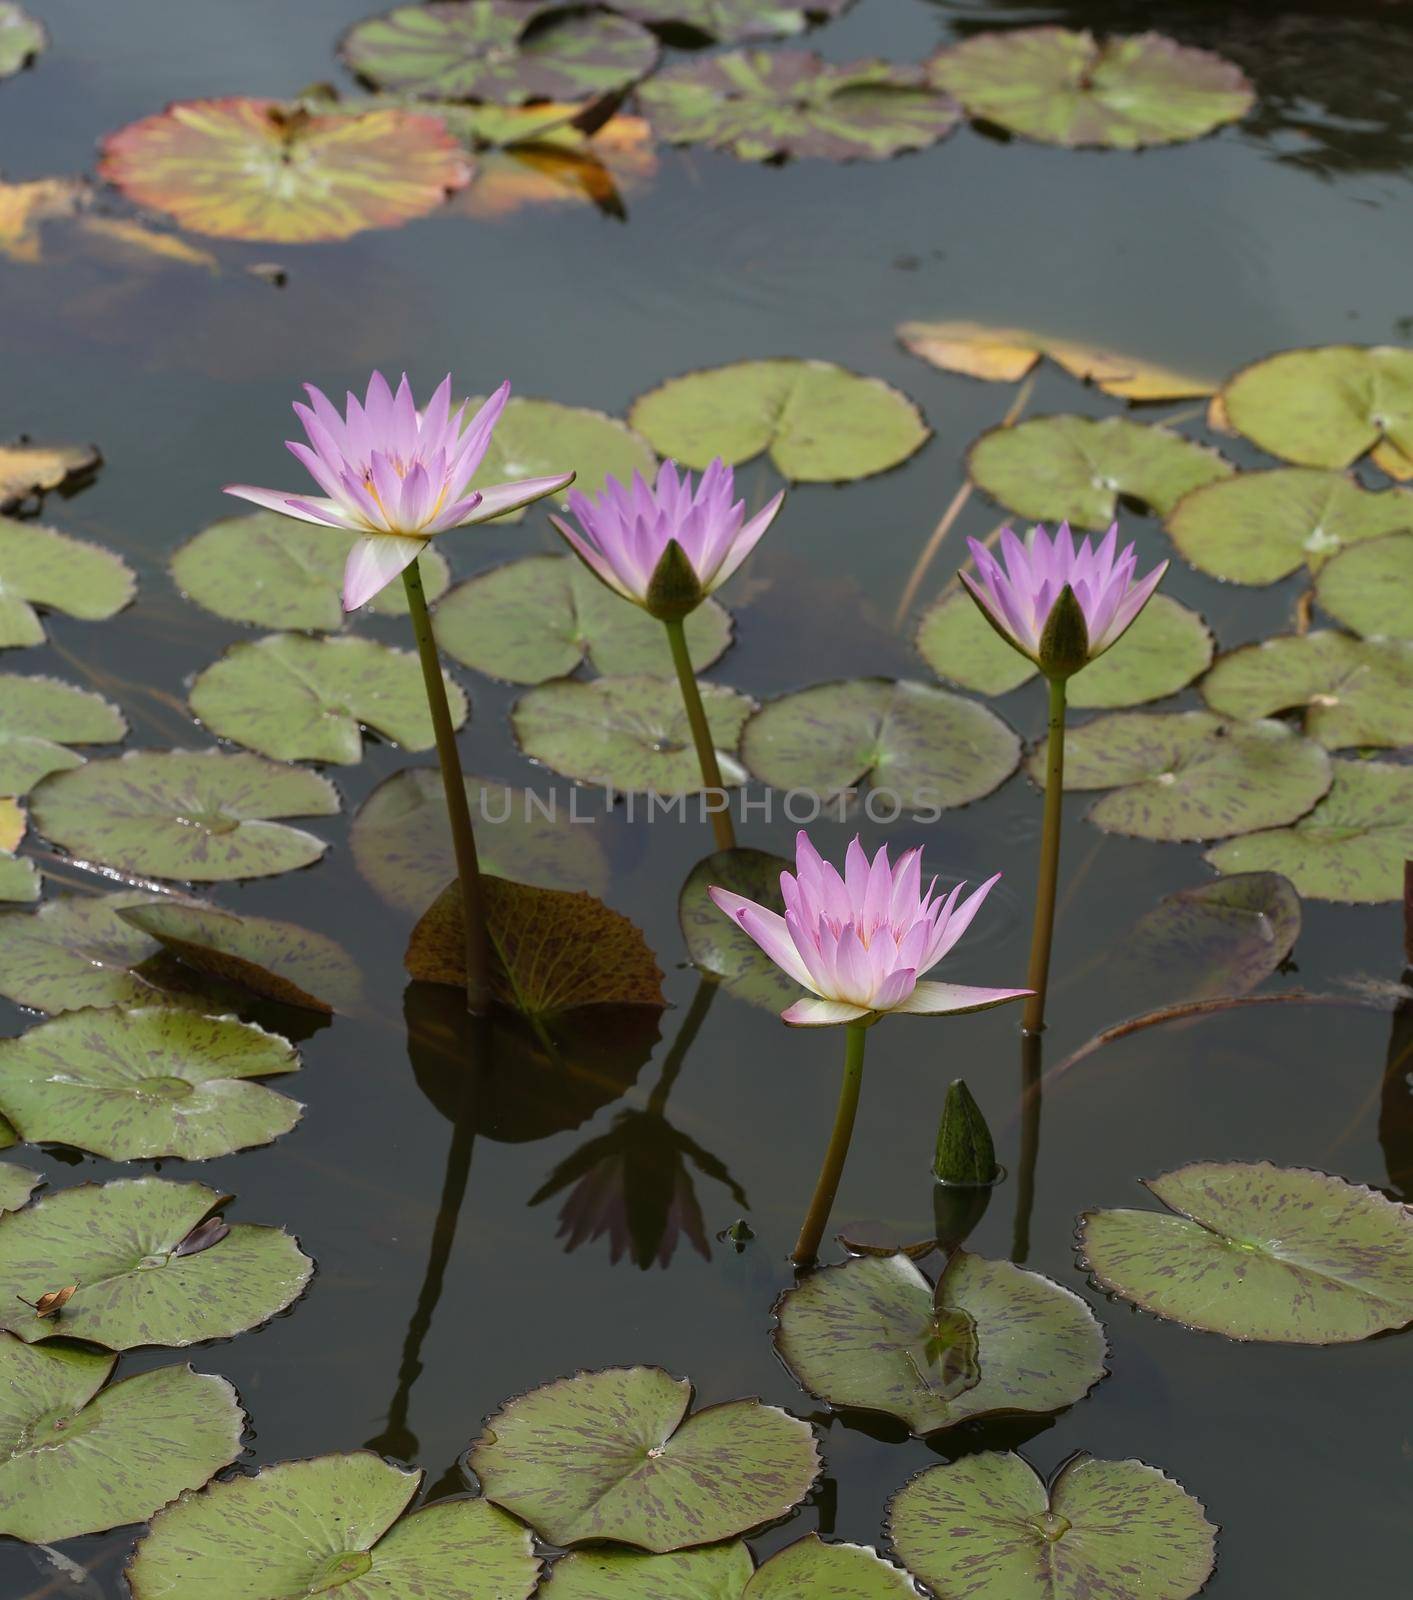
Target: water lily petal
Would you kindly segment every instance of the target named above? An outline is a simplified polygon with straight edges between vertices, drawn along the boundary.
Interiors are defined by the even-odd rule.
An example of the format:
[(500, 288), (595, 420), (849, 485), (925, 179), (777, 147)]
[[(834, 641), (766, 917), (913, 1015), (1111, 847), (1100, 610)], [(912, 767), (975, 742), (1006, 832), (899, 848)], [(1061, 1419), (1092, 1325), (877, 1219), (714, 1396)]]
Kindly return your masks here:
[(934, 981), (922, 981), (917, 983), (911, 994), (892, 1008), (895, 1012), (907, 1014), (934, 1015), (971, 1012), (985, 1010), (1028, 996), (1032, 991), (1025, 989), (999, 989), (957, 985)]
[(811, 997), (796, 1002), (782, 1013), (782, 1020), (791, 1026), (826, 1026), (843, 1024), (855, 1021), (870, 1014), (869, 1008), (845, 1002)]
[(345, 611), (354, 611), (369, 601), (418, 557), (426, 543), (425, 539), (380, 533), (369, 535), (359, 540), (350, 551), (346, 562), (343, 589), (343, 607)]

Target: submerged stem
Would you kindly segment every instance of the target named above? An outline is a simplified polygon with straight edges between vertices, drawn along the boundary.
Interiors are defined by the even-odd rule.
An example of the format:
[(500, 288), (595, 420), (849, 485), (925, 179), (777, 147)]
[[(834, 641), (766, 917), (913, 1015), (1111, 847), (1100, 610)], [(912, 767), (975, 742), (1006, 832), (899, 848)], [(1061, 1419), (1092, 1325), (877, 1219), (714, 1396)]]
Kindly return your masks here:
[(1027, 985), (1033, 992), (1024, 1005), (1023, 1028), (1030, 1033), (1043, 1030), (1057, 892), (1062, 815), (1066, 697), (1066, 680), (1057, 678), (1049, 680), (1049, 712), (1046, 778), (1041, 854)]
[(866, 1034), (864, 1023), (846, 1024), (846, 1051), (843, 1077), (833, 1130), (811, 1203), (792, 1255), (795, 1265), (806, 1266), (814, 1262), (834, 1203), (850, 1145), (861, 1090)]
[(736, 845), (728, 795), (724, 786), (710, 729), (686, 641), (683, 618), (664, 621), (689, 723), (697, 753), (705, 790), (711, 804), (720, 802), (721, 808), (712, 810), (711, 819), (718, 849), (734, 849)]

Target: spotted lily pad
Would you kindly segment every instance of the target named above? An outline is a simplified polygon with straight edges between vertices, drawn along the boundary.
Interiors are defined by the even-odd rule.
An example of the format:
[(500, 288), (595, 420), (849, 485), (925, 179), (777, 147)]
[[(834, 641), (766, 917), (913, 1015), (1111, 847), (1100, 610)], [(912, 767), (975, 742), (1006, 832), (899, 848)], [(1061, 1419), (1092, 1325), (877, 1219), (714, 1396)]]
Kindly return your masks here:
[(104, 1388), (116, 1362), (114, 1355), (64, 1344), (32, 1347), (7, 1334), (0, 1339), (0, 1497), (0, 1533), (41, 1545), (144, 1520), (177, 1495), (199, 1487), (240, 1455), (245, 1418), (234, 1389), (223, 1377), (195, 1373), (189, 1366), (169, 1366), (139, 1374)]
[[(1330, 758), (1320, 746), (1276, 722), (1233, 722), (1208, 712), (1126, 713), (1103, 717), (1066, 733), (1065, 790), (1113, 790), (1090, 807), (1088, 819), (1103, 830), (1143, 838), (1172, 841), (1218, 839), (1293, 822), (1311, 809), (1329, 789), (1332, 779)], [(1044, 784), (1046, 747), (1043, 741), (1029, 759), (1028, 768), (1036, 783)]]
[(1136, 501), (1165, 516), (1186, 493), (1233, 473), (1233, 466), (1215, 451), (1197, 444), (1168, 429), (1136, 423), (1118, 416), (1099, 419), (1060, 414), (989, 430), (971, 448), (967, 460), (972, 481), (999, 502), (1022, 516), (1047, 521), (1066, 520), (1084, 529), (1106, 529), (1114, 521), (1120, 495)]
[(94, 473), (102, 461), (97, 447), (64, 443), (41, 443), (23, 436), (7, 444), (0, 444), (0, 509), (8, 509), (20, 502), (58, 488), (70, 486)]
[[(572, 557), (537, 555), (499, 566), (459, 586), (436, 608), (435, 627), (440, 646), (460, 663), (506, 681), (532, 685), (572, 673), (587, 659), (600, 674), (672, 676), (673, 667), (666, 633), (660, 621), (613, 593)], [(722, 655), (731, 641), (731, 617), (719, 603), (710, 598), (686, 619), (685, 630), (694, 666), (702, 671)]]
[(452, 1600), (528, 1600), (541, 1570), (528, 1531), (482, 1500), (445, 1500), (401, 1517), (422, 1483), (422, 1471), (402, 1469), (367, 1450), (271, 1464), (252, 1476), (218, 1481), (199, 1494), (187, 1494), (153, 1517), (150, 1530), (140, 1542), (126, 1574), (134, 1600), (159, 1600), (186, 1592), (208, 1600), (301, 1600), (311, 1595), (336, 1591), (341, 1600), (401, 1600), (419, 1595)]
[(37, 865), (34, 861), (5, 852), (0, 852), (0, 902), (11, 903), (32, 903), (41, 897), (41, 876)]
[(816, 686), (769, 702), (747, 723), (741, 740), (742, 757), (752, 775), (780, 790), (806, 790), (825, 798), (841, 797), (867, 781), (885, 805), (909, 810), (948, 809), (970, 803), (992, 792), (1014, 772), (1020, 760), (1021, 744), (1012, 729), (994, 713), (975, 702), (931, 686), (905, 681), (863, 679)]
[(723, 914), (707, 896), (710, 886), (725, 888), (783, 915), (784, 906), (780, 888), (780, 872), (795, 870), (792, 862), (753, 848), (714, 852), (694, 866), (679, 895), (678, 918), (689, 955), (700, 970), (721, 982), (730, 994), (778, 1014), (803, 996), (802, 989), (765, 954), (733, 918)]
[(644, 23), (684, 30), (725, 44), (750, 39), (792, 35), (803, 31), (809, 23), (837, 16), (849, 6), (853, 0), (616, 0), (615, 9)]
[(1092, 146), (1128, 149), (1193, 140), (1245, 115), (1254, 101), (1253, 88), (1236, 64), (1152, 32), (1097, 41), (1091, 33), (1051, 27), (986, 32), (941, 52), (929, 64), (933, 81), (956, 97), (970, 114), (1032, 139), (1065, 147)]
[(1158, 1469), (1137, 1460), (1099, 1460), (1083, 1454), (1070, 1457), (1048, 1487), (1024, 1459), (1015, 1454), (984, 1452), (925, 1470), (903, 1487), (890, 1503), (888, 1525), (894, 1547), (912, 1573), (939, 1595), (993, 1600), (1191, 1600), (1213, 1571), (1216, 1528), (1207, 1520), (1201, 1503)]
[(298, 1055), (284, 1039), (232, 1018), (210, 1018), (174, 1008), (72, 1010), (15, 1038), (0, 1040), (0, 1109), (28, 1143), (59, 1143), (118, 1161), (171, 1157), (200, 1161), (271, 1141), (292, 1129), (302, 1112), (299, 1103), (250, 1080), (297, 1070)]
[(1082, 1213), (1079, 1238), (1083, 1263), (1102, 1287), (1162, 1317), (1239, 1340), (1324, 1345), (1354, 1341), (1413, 1322), (1413, 1213), (1371, 1189), (1319, 1172), (1256, 1164), (1197, 1162), (1144, 1183), (1168, 1211), (1099, 1210)]
[(437, 117), (394, 106), (356, 115), (323, 115), (268, 99), (231, 97), (178, 102), (105, 137), (98, 172), (136, 203), (170, 215), (184, 228), (205, 235), (293, 244), (346, 238), (366, 229), (397, 226), (437, 208), (448, 193), (469, 183), (472, 167), (460, 143)]
[[(62, 1334), (119, 1351), (145, 1345), (181, 1346), (247, 1331), (269, 1320), (300, 1296), (314, 1269), (293, 1238), (278, 1228), (237, 1223), (211, 1247), (183, 1254), (178, 1248), (195, 1227), (223, 1205), (227, 1197), (201, 1184), (146, 1177), (67, 1189), (42, 1198), (0, 1223), (0, 1325), (29, 1343)], [(79, 1286), (58, 1317), (40, 1318), (24, 1303), (68, 1283)]]
[(916, 1591), (907, 1575), (864, 1546), (826, 1542), (812, 1533), (779, 1551), (755, 1572), (748, 1547), (742, 1541), (663, 1554), (610, 1550), (575, 1551), (554, 1564), (550, 1580), (541, 1589), (547, 1600), (800, 1600), (807, 1595), (812, 1600), (890, 1600), (915, 1599)]
[(455, 0), (432, 0), (431, 4), (403, 6), (356, 24), (343, 38), (338, 52), (350, 70), (380, 87), (424, 97), (517, 104), (533, 99), (580, 100), (621, 90), (653, 69), (660, 50), (653, 35), (636, 22), (598, 10), (564, 8), (557, 0)]
[(660, 1553), (730, 1538), (784, 1516), (802, 1501), (819, 1472), (819, 1453), (810, 1425), (756, 1399), (737, 1400), (688, 1415), (693, 1386), (656, 1368), (634, 1367), (582, 1373), (546, 1385), (511, 1401), (491, 1417), (466, 1458), (488, 1498), (529, 1523), (547, 1541), (562, 1546), (606, 1539)]
[(35, 608), (54, 610), (85, 620), (103, 620), (122, 610), (132, 599), (137, 584), (131, 569), (117, 555), (97, 545), (81, 541), (44, 526), (0, 517), (0, 648), (43, 644), (46, 633)]
[(1003, 1413), (1056, 1411), (1079, 1400), (1105, 1376), (1104, 1332), (1082, 1300), (1053, 1282), (1003, 1261), (989, 1261), (960, 1249), (953, 1254), (935, 1288), (906, 1254), (859, 1257), (818, 1271), (784, 1294), (777, 1304), (776, 1348), (804, 1388), (835, 1407), (885, 1412), (900, 1419), (919, 1437), (973, 1418)]
[(43, 25), (12, 0), (5, 0), (0, 6), (0, 79), (11, 76), (29, 64), (48, 44), (48, 35)]
[(1332, 765), (1333, 783), (1326, 798), (1294, 826), (1269, 829), (1227, 841), (1208, 851), (1205, 858), (1221, 872), (1276, 871), (1286, 874), (1303, 897), (1349, 903), (1380, 903), (1402, 899), (1404, 862), (1413, 858), (1413, 768), (1387, 763), (1337, 759)]
[(630, 409), (630, 421), (661, 454), (695, 468), (704, 468), (715, 456), (735, 465), (768, 451), (773, 465), (788, 479), (805, 482), (845, 482), (882, 472), (910, 458), (931, 435), (918, 407), (903, 393), (880, 380), (863, 377), (824, 361), (778, 359), (743, 361), (678, 377), (640, 397)]
[(1394, 534), (1342, 552), (1322, 569), (1316, 580), (1316, 595), (1321, 607), (1337, 620), (1365, 637), (1384, 636), (1397, 639), (1413, 639), (1413, 532)]
[[(33, 1192), (44, 1180), (41, 1174), (13, 1163), (0, 1163), (0, 1213), (16, 1210), (25, 1204)], [(19, 1141), (12, 1131), (4, 1144), (12, 1144)]]
[(0, 795), (23, 796), (47, 774), (82, 766), (84, 758), (66, 746), (73, 744), (99, 744), (120, 741), (127, 733), (127, 723), (118, 708), (96, 693), (53, 678), (0, 674)]
[(242, 753), (173, 751), (139, 751), (52, 775), (35, 790), (31, 814), (35, 829), (76, 857), (135, 874), (205, 882), (265, 876), (305, 866), (320, 858), (328, 845), (312, 834), (270, 819), (293, 815), (334, 815), (340, 810), (337, 790), (319, 774)]

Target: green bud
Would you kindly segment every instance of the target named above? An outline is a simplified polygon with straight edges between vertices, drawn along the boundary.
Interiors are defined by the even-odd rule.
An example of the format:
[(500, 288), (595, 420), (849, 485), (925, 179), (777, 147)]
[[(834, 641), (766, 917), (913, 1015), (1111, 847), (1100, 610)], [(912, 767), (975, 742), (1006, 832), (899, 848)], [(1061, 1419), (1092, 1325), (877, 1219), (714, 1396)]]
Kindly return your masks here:
[(1082, 608), (1071, 587), (1067, 583), (1054, 603), (1042, 631), (1038, 654), (1039, 669), (1049, 679), (1067, 679), (1087, 664), (1090, 658), (1090, 644), (1087, 625)]
[(933, 1172), (939, 1182), (961, 1186), (981, 1186), (993, 1183), (996, 1171), (994, 1146), (990, 1132), (982, 1113), (963, 1080), (957, 1079), (949, 1086), (940, 1123)]
[(690, 560), (677, 539), (670, 539), (651, 576), (645, 600), (646, 609), (660, 621), (680, 621), (698, 607), (704, 596), (700, 582)]

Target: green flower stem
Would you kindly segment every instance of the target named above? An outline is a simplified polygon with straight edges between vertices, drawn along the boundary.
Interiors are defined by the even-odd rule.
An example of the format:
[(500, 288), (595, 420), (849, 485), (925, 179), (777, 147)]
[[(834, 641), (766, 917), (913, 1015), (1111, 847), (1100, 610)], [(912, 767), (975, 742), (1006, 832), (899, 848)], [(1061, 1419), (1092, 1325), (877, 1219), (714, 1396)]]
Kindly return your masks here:
[(1013, 1228), (1012, 1261), (1022, 1265), (1028, 1260), (1040, 1140), (1042, 1096), (1042, 1033), (1036, 1032), (1022, 1035), (1022, 1080), (1020, 1104), (1020, 1147), (1017, 1168), (1016, 1208)]
[(1033, 993), (1026, 1001), (1021, 1025), (1029, 1033), (1043, 1030), (1057, 892), (1062, 815), (1066, 697), (1066, 679), (1049, 679), (1049, 711), (1046, 780), (1040, 866), (1027, 983)]
[(706, 792), (714, 800), (719, 798), (727, 803), (719, 810), (714, 810), (711, 817), (717, 848), (724, 850), (735, 849), (736, 842), (727, 793), (722, 778), (717, 757), (685, 635), (684, 619), (664, 621)]
[(843, 1077), (833, 1130), (811, 1203), (792, 1255), (795, 1265), (806, 1266), (815, 1261), (823, 1234), (833, 1207), (851, 1141), (861, 1091), (867, 1025), (856, 1022), (846, 1025), (846, 1051)]
[(443, 780), (461, 892), (465, 933), (466, 996), (467, 1010), (476, 1016), (490, 1009), (490, 955), (476, 846), (456, 738), (419, 568), (420, 558), (404, 569), (403, 580), (419, 656)]

